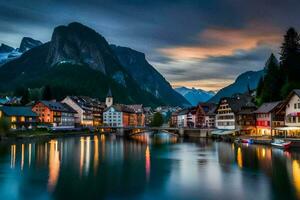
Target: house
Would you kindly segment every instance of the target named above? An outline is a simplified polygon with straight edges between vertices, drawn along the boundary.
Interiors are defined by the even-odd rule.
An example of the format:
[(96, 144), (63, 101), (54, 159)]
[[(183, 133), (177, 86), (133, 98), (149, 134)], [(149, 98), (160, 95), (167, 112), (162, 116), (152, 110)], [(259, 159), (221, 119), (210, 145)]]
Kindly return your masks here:
[(213, 128), (215, 125), (215, 115), (214, 110), (215, 112), (216, 105), (212, 103), (201, 103), (197, 105), (196, 110), (195, 126), (199, 128)]
[(64, 103), (53, 101), (39, 101), (32, 107), (32, 111), (36, 113), (37, 113), (38, 117), (40, 123), (53, 127), (70, 128), (74, 128), (75, 124), (75, 117), (76, 111), (71, 108), (71, 107)]
[(170, 127), (177, 127), (178, 125), (178, 115), (179, 111), (176, 111), (172, 113), (171, 116), (170, 123)]
[(1, 106), (0, 109), (0, 118), (6, 117), (9, 120), (10, 124), (12, 130), (27, 129), (31, 129), (35, 128), (37, 123), (37, 119), (38, 115), (31, 110), (31, 107), (26, 107), (8, 106)]
[(103, 123), (103, 111), (105, 107), (104, 103), (100, 102), (98, 99), (82, 96), (67, 96), (66, 98), (61, 101), (69, 106), (76, 111), (75, 118), (75, 122), (76, 126), (86, 126), (84, 127), (101, 126)]
[(131, 108), (125, 105), (115, 104), (117, 105), (113, 105), (105, 109), (103, 113), (103, 121), (104, 125), (112, 127), (125, 127), (136, 126), (138, 125), (137, 120), (138, 122), (137, 116), (134, 110)]
[(256, 115), (254, 112), (257, 108), (254, 103), (250, 102), (247, 103), (241, 107), (241, 109), (237, 114), (237, 127), (240, 131), (241, 134), (249, 134), (251, 135), (256, 134)]
[(215, 122), (217, 130), (218, 129), (227, 130), (238, 131), (238, 127), (236, 123), (237, 115), (241, 110), (242, 106), (244, 106), (246, 103), (251, 102), (252, 98), (250, 95), (246, 94), (237, 94), (236, 96), (223, 98), (220, 100), (215, 112), (216, 114)]
[(278, 130), (283, 130), (285, 135), (291, 137), (300, 136), (300, 89), (295, 89), (288, 95), (284, 103), (284, 107), (283, 107), (285, 115), (285, 127), (281, 128), (274, 128)]
[(136, 104), (134, 105), (126, 105), (130, 108), (133, 109), (134, 113), (135, 111), (137, 121), (136, 124), (136, 126), (140, 126), (144, 127), (145, 125), (145, 115), (143, 111), (144, 111), (143, 106), (142, 104)]
[(262, 104), (254, 113), (256, 114), (256, 124), (257, 134), (260, 135), (264, 135), (271, 136), (280, 131), (278, 129), (277, 132), (275, 128), (282, 127), (284, 126), (284, 120), (285, 114), (283, 109), (284, 105), (282, 101), (279, 101), (275, 102), (271, 102)]
[(151, 124), (153, 117), (154, 113), (151, 107), (143, 107), (143, 112), (145, 116), (145, 125), (148, 126)]
[(178, 111), (177, 118), (177, 127), (185, 127), (194, 128), (196, 123), (196, 107), (193, 107), (189, 108), (183, 109), (180, 111)]

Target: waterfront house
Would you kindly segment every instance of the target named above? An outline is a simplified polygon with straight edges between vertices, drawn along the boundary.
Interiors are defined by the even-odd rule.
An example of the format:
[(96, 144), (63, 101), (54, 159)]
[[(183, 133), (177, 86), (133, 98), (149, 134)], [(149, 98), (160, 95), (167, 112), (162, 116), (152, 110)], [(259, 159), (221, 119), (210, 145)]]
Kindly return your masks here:
[(179, 111), (176, 111), (171, 114), (170, 123), (170, 127), (177, 127), (178, 123), (178, 115)]
[(143, 107), (143, 112), (145, 116), (145, 125), (148, 126), (151, 124), (153, 117), (154, 113), (152, 108), (150, 107)]
[(73, 109), (76, 111), (75, 118), (75, 122), (77, 126), (82, 126), (86, 127), (99, 126), (103, 124), (103, 111), (105, 107), (104, 103), (101, 102), (97, 99), (81, 96), (67, 96), (66, 98), (62, 100), (62, 102), (67, 104), (68, 105)]
[(64, 103), (53, 101), (39, 101), (32, 107), (32, 111), (36, 113), (37, 113), (39, 121), (42, 125), (45, 125), (53, 127), (68, 128), (74, 128), (75, 122), (75, 117), (76, 111), (66, 104)]
[(284, 107), (283, 108), (285, 115), (285, 127), (274, 128), (277, 130), (279, 130), (284, 131), (284, 135), (287, 136), (291, 137), (300, 136), (300, 89), (295, 89), (289, 94), (284, 103)]
[(38, 115), (31, 110), (31, 107), (27, 107), (9, 106), (1, 106), (0, 109), (0, 118), (7, 118), (10, 123), (11, 129), (14, 130), (32, 129), (36, 127), (37, 119)]
[(143, 111), (144, 109), (143, 110), (143, 105), (141, 104), (135, 104), (133, 105), (126, 105), (130, 108), (135, 112), (136, 118), (136, 126), (139, 126), (144, 127), (145, 125), (145, 115)]
[[(256, 114), (256, 124), (257, 134), (262, 136), (264, 135), (271, 136), (275, 134), (280, 131), (279, 130), (275, 128), (283, 127), (284, 125), (284, 117), (285, 115), (283, 109), (282, 109), (284, 105), (282, 101), (279, 101), (275, 102), (270, 102), (262, 104), (254, 113)], [(277, 130), (279, 131), (274, 131)]]
[(177, 117), (177, 127), (185, 127), (194, 128), (196, 123), (196, 107), (192, 107), (190, 108), (186, 108), (179, 111), (178, 110)]
[(103, 124), (107, 126), (114, 127), (128, 127), (137, 126), (137, 116), (134, 110), (131, 108), (125, 105), (115, 104), (117, 105), (113, 105), (105, 109), (103, 113)]
[(254, 103), (250, 102), (247, 103), (241, 107), (240, 111), (237, 114), (237, 127), (240, 131), (241, 134), (248, 134), (252, 135), (256, 133), (256, 115), (254, 112), (257, 108)]
[(195, 120), (195, 127), (202, 128), (211, 128), (215, 127), (215, 113), (216, 105), (212, 103), (201, 103), (196, 107)]
[(217, 129), (225, 130), (229, 130), (233, 132), (239, 131), (238, 128), (236, 121), (238, 112), (240, 112), (242, 107), (252, 100), (252, 99), (251, 95), (245, 94), (238, 94), (233, 97), (229, 97), (223, 98), (220, 100), (215, 112), (216, 113), (215, 124)]

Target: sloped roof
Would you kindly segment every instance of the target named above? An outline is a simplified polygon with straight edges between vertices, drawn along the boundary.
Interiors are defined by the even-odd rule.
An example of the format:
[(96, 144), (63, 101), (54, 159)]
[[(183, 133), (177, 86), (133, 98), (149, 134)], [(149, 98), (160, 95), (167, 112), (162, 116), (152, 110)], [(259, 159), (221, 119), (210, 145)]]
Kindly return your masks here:
[(262, 104), (256, 111), (253, 112), (255, 113), (269, 113), (273, 111), (273, 109), (274, 109), (281, 104), (281, 101), (276, 101), (278, 102), (271, 102)]
[(102, 102), (98, 99), (85, 96), (69, 96), (70, 99), (75, 103), (82, 109), (86, 111), (91, 111), (93, 107), (102, 108), (106, 107), (105, 106), (104, 102)]
[(188, 113), (189, 113), (189, 109), (183, 109), (179, 111), (178, 110), (178, 115), (184, 115)]
[(132, 105), (127, 105), (128, 107), (134, 110), (134, 112), (138, 113), (142, 113), (143, 111), (143, 105), (141, 104), (136, 104)]
[(47, 101), (41, 100), (43, 101), (39, 101), (50, 109), (54, 111), (67, 112), (72, 113), (76, 113), (76, 111), (71, 108), (71, 107), (64, 103), (53, 101)]
[(134, 109), (131, 108), (126, 105), (118, 104), (114, 105), (113, 105), (105, 109), (104, 112), (105, 112), (111, 108), (113, 108), (118, 112), (134, 113), (135, 113)]
[(10, 106), (2, 106), (1, 105), (0, 110), (8, 116), (20, 116), (33, 117), (37, 117), (38, 115), (34, 112), (33, 112), (31, 107), (26, 107)]

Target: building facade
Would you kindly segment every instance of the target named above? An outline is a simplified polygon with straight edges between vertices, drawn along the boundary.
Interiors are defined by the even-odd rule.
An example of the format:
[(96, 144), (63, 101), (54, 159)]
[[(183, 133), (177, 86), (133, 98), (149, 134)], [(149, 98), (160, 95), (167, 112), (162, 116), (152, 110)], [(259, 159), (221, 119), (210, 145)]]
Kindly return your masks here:
[(136, 113), (135, 113), (133, 109), (125, 105), (112, 105), (104, 110), (103, 115), (103, 122), (105, 126), (114, 127), (131, 127), (138, 126), (138, 117)]
[(10, 124), (10, 129), (12, 130), (16, 130), (33, 129), (36, 127), (38, 119), (38, 115), (31, 110), (31, 107), (26, 107), (6, 106), (1, 106), (0, 109), (0, 118), (6, 118)]
[[(99, 109), (94, 107), (93, 107), (91, 103), (89, 103), (87, 99), (83, 97), (73, 96), (68, 96), (61, 101), (66, 104), (76, 111), (75, 118), (75, 125), (77, 126), (90, 127), (94, 126), (96, 120), (97, 123), (97, 113), (95, 116), (95, 109)], [(99, 124), (102, 124), (102, 113), (98, 114), (100, 115), (99, 118)], [(101, 112), (101, 110), (98, 111)]]
[(52, 127), (70, 128), (74, 128), (75, 124), (75, 117), (76, 111), (66, 104), (54, 101), (39, 101), (32, 107), (32, 111), (36, 113), (38, 116), (39, 121), (41, 124), (48, 125)]
[(258, 135), (265, 136), (263, 135), (271, 136), (275, 134), (276, 134), (276, 128), (285, 126), (284, 125), (284, 112), (282, 112), (282, 110), (283, 102), (279, 101), (275, 102), (271, 102), (262, 104), (254, 113), (256, 114), (256, 123), (257, 135)]

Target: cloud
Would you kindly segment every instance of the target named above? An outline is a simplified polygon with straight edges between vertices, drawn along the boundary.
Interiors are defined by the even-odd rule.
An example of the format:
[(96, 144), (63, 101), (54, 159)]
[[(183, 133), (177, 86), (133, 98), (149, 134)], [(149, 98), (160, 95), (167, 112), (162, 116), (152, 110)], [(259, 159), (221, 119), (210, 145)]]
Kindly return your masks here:
[(50, 40), (53, 28), (58, 25), (67, 24), (73, 21), (78, 21), (91, 27), (101, 34), (111, 43), (129, 47), (145, 53), (148, 61), (172, 83), (192, 85), (199, 87), (221, 88), (233, 81), (240, 73), (250, 70), (257, 70), (262, 68), (265, 61), (271, 52), (277, 52), (285, 30), (290, 26), (300, 27), (299, 13), (300, 0), (272, 0), (272, 2), (265, 0), (211, 0), (207, 1), (191, 0), (162, 0), (158, 1), (148, 0), (143, 1), (131, 0), (60, 0), (26, 0), (12, 0), (8, 1), (0, 0), (0, 42), (17, 47), (23, 36), (29, 36), (44, 42)]
[[(197, 46), (183, 46), (159, 49), (159, 51), (167, 56), (171, 57), (175, 59), (192, 59), (196, 58), (200, 59), (204, 59), (211, 56), (227, 56), (232, 55), (238, 51), (245, 50), (249, 50), (261, 45), (268, 45), (273, 46), (279, 43), (281, 38), (280, 34), (277, 33), (281, 32), (272, 27), (261, 26), (252, 24), (247, 27), (243, 29), (236, 29), (214, 28), (209, 28), (202, 31), (199, 35), (200, 44)], [(202, 41), (206, 41), (206, 44), (202, 45)]]

